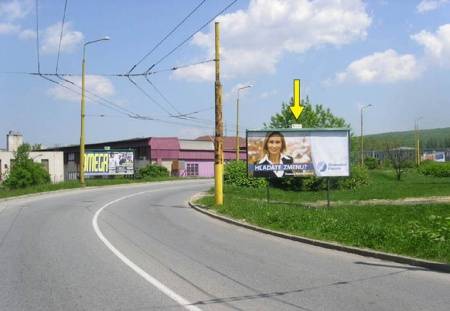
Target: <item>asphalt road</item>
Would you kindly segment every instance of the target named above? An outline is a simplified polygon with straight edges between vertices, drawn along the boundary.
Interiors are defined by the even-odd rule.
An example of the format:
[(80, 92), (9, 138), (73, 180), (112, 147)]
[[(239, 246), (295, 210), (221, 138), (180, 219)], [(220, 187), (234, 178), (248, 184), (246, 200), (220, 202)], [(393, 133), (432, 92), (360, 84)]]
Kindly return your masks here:
[(212, 219), (187, 207), (186, 201), (195, 193), (209, 188), (212, 181), (202, 180), (184, 181), (78, 190), (0, 202), (0, 310), (241, 310), (450, 310), (450, 275), (321, 248), (254, 232)]

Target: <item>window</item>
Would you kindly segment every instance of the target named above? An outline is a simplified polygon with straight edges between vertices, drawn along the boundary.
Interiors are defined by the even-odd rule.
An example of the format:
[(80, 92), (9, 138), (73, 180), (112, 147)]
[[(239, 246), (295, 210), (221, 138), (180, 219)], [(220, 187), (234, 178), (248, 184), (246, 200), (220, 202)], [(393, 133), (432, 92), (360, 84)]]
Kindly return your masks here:
[(75, 153), (72, 152), (68, 154), (68, 161), (75, 161)]
[(49, 160), (47, 159), (42, 159), (41, 162), (42, 167), (48, 172), (49, 172)]
[(198, 176), (199, 174), (199, 164), (195, 163), (187, 163), (186, 166), (186, 172), (187, 176)]

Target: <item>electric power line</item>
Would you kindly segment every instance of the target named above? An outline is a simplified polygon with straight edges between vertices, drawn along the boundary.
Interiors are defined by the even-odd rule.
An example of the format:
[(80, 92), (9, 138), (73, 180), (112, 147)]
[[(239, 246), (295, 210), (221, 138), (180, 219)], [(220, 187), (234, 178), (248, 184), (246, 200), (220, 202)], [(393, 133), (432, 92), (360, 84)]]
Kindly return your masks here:
[(213, 17), (210, 19), (193, 33), (180, 43), (174, 48), (162, 57), (156, 62), (148, 68), (146, 72), (148, 72), (160, 63), (188, 41), (196, 34), (204, 28), (211, 22), (220, 15), (237, 2), (237, 0), (234, 0), (228, 5)]
[(60, 56), (61, 46), (63, 35), (65, 21), (67, 6), (68, 0), (65, 0), (64, 11), (62, 19), (60, 36), (59, 41), (59, 45), (58, 49), (56, 66), (56, 70), (55, 71), (57, 75), (58, 73), (59, 62)]
[(37, 65), (38, 73), (40, 73), (40, 55), (39, 50), (40, 46), (39, 41), (39, 17), (38, 10), (39, 4), (38, 0), (35, 1), (36, 17), (36, 40), (37, 58)]
[(127, 74), (129, 74), (141, 63), (152, 53), (171, 35), (191, 16), (206, 2), (206, 0), (202, 0), (184, 19), (180, 22), (162, 39), (146, 54), (135, 64), (130, 69)]

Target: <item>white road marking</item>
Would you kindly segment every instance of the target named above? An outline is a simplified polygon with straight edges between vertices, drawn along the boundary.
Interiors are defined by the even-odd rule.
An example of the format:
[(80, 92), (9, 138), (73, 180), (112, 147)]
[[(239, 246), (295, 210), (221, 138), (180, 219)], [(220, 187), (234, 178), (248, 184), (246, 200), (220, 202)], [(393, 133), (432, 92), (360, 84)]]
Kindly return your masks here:
[[(193, 305), (187, 300), (181, 296), (176, 293), (168, 287), (142, 269), (123, 254), (108, 241), (99, 228), (98, 223), (98, 217), (101, 212), (107, 207), (116, 203), (120, 201), (128, 198), (146, 193), (160, 191), (166, 189), (159, 189), (157, 190), (149, 190), (128, 195), (112, 201), (106, 204), (99, 209), (95, 214), (92, 220), (92, 224), (97, 235), (102, 242), (124, 263), (128, 266), (149, 283), (155, 287), (167, 296), (173, 300), (181, 305), (188, 310), (193, 311), (201, 311), (201, 309)], [(176, 188), (182, 188), (181, 186)], [(170, 189), (176, 189), (175, 187)]]

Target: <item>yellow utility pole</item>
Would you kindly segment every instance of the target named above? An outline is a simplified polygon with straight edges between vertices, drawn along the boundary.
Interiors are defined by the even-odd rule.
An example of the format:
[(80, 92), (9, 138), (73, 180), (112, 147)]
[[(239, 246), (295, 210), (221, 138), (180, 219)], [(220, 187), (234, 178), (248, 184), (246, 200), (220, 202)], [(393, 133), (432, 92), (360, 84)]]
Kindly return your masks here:
[(105, 41), (110, 39), (109, 37), (105, 37), (100, 39), (86, 42), (83, 46), (82, 72), (82, 79), (81, 102), (81, 122), (80, 145), (80, 163), (79, 167), (80, 183), (83, 187), (85, 184), (84, 172), (85, 170), (85, 57), (86, 53), (85, 53), (87, 45), (101, 41)]
[(416, 149), (416, 165), (419, 166), (421, 162), (420, 155), (420, 142), (419, 127), (419, 123), (418, 123), (421, 118), (422, 120), (422, 117), (420, 117), (415, 120), (415, 131)]
[(215, 22), (215, 164), (214, 168), (215, 174), (215, 205), (223, 205), (223, 131), (222, 108), (222, 86), (220, 80), (220, 37), (219, 33), (220, 29), (218, 22)]
[(248, 85), (238, 88), (237, 93), (237, 102), (236, 125), (236, 161), (240, 160), (240, 148), (239, 129), (239, 95), (241, 90), (252, 87), (252, 85)]
[(85, 160), (85, 53), (83, 48), (82, 72), (82, 83), (81, 106), (81, 122), (80, 145), (80, 160), (79, 158), (80, 163), (79, 167), (80, 183), (83, 187), (85, 184), (84, 174)]
[(369, 105), (362, 106), (361, 109), (360, 122), (361, 120), (361, 131), (360, 144), (361, 148), (360, 153), (360, 163), (361, 167), (364, 166), (364, 153), (363, 144), (364, 140), (363, 135), (363, 113), (364, 109), (369, 108), (367, 107), (372, 107), (372, 104), (367, 104)]

